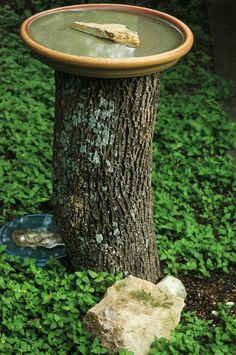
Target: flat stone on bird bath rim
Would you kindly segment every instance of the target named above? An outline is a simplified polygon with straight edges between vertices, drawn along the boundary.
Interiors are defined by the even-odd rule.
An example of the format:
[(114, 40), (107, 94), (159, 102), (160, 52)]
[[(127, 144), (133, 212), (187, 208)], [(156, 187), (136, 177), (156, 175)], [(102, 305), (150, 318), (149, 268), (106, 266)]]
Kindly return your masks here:
[[(193, 42), (193, 34), (186, 25), (177, 19), (164, 13), (150, 9), (127, 5), (105, 4), (92, 4), (90, 5), (76, 5), (49, 10), (32, 16), (23, 23), (21, 30), (22, 38), (37, 58), (55, 69), (66, 72), (84, 76), (97, 77), (126, 77), (146, 75), (163, 70), (173, 65), (190, 50)], [(140, 45), (133, 48), (85, 33), (76, 31), (72, 27), (73, 22), (79, 22), (103, 24), (120, 24), (137, 33), (140, 39)]]
[(116, 43), (130, 47), (137, 48), (140, 44), (140, 39), (138, 34), (134, 31), (129, 30), (127, 26), (120, 24), (109, 24), (111, 23), (105, 24), (93, 23), (81, 22), (75, 21), (71, 26), (71, 28), (78, 30), (84, 33), (91, 34), (96, 37), (105, 39), (110, 40)]

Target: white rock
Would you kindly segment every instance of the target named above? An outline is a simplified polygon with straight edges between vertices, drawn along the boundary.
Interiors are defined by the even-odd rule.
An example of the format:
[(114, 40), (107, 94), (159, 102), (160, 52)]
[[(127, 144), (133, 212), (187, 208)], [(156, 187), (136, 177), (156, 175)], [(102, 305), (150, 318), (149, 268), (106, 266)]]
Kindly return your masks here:
[(140, 40), (137, 32), (129, 30), (125, 25), (119, 24), (102, 24), (92, 23), (78, 22), (74, 22), (71, 26), (72, 28), (80, 31), (86, 33), (90, 34), (97, 37), (108, 39), (114, 42), (131, 47), (138, 47), (140, 44)]
[(218, 316), (219, 313), (215, 310), (214, 309), (211, 313), (215, 316)]
[(163, 337), (169, 340), (171, 332), (180, 321), (181, 312), (184, 306), (184, 300), (186, 293), (183, 284), (177, 279), (173, 277), (168, 277), (156, 285), (148, 281), (131, 276), (129, 276), (123, 280), (116, 283), (108, 289), (102, 301), (89, 310), (85, 316), (83, 322), (92, 335), (100, 338), (102, 345), (107, 347), (112, 352), (118, 352), (124, 347), (134, 352), (135, 355), (144, 355), (148, 354), (150, 346), (155, 337), (159, 338)]
[(232, 307), (230, 306), (234, 306), (235, 303), (233, 302), (228, 301), (230, 302), (226, 302), (226, 305)]
[(182, 282), (178, 279), (172, 276), (167, 276), (161, 280), (157, 285), (163, 289), (169, 290), (169, 292), (176, 296), (180, 297), (184, 299), (186, 298), (187, 294), (184, 286)]

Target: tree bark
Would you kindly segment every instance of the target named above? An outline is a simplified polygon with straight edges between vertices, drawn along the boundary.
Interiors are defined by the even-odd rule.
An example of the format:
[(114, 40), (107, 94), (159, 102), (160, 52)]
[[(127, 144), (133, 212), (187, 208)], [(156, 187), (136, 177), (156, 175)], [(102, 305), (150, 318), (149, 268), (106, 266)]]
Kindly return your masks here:
[(119, 79), (100, 79), (81, 77), (56, 71), (56, 112), (53, 155), (53, 198), (55, 219), (66, 245), (66, 251), (75, 270), (82, 269), (90, 269), (115, 273), (122, 272), (155, 282), (160, 278), (160, 268), (153, 227), (151, 176), (152, 160), (152, 140), (159, 90), (160, 73), (142, 77)]

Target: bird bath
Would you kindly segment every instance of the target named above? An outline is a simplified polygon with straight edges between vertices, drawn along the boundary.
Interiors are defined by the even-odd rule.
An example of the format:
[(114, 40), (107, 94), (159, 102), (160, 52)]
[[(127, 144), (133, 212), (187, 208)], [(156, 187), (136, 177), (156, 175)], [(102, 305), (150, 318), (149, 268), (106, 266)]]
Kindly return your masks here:
[[(22, 24), (21, 35), (26, 45), (30, 48), (32, 55), (44, 63), (55, 69), (56, 87), (56, 112), (53, 153), (53, 188), (54, 214), (57, 225), (66, 245), (66, 250), (75, 269), (88, 268), (116, 273), (120, 271), (156, 282), (160, 276), (159, 260), (156, 251), (152, 213), (151, 169), (152, 163), (152, 138), (159, 92), (160, 71), (172, 66), (191, 49), (193, 42), (192, 32), (185, 24), (170, 15), (150, 9), (126, 5), (104, 4), (77, 5), (49, 10), (32, 16)], [(115, 24), (124, 25), (139, 35), (140, 44), (135, 48), (75, 30), (71, 25), (76, 21), (97, 24)]]
[[(23, 40), (37, 58), (57, 70), (84, 76), (108, 78), (119, 77), (129, 77), (139, 75), (145, 75), (157, 72), (172, 66), (184, 55), (190, 50), (193, 42), (193, 35), (187, 26), (177, 19), (169, 15), (150, 9), (126, 5), (96, 4), (98, 5), (77, 5), (49, 10), (32, 16), (23, 23), (21, 33)], [(83, 33), (78, 32), (69, 27), (75, 21), (93, 22), (104, 23), (121, 23), (138, 32), (141, 42), (139, 48), (131, 48)]]

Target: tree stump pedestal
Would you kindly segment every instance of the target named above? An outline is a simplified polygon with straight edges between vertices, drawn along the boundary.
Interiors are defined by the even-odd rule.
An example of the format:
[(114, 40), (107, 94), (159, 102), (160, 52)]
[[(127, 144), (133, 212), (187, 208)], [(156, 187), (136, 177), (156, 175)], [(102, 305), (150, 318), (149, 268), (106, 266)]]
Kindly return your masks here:
[(153, 225), (151, 177), (152, 159), (152, 138), (156, 115), (156, 108), (159, 91), (159, 73), (137, 78), (111, 79), (89, 78), (82, 77), (57, 71), (55, 75), (56, 79), (56, 114), (53, 156), (53, 175), (54, 217), (64, 239), (67, 253), (75, 269), (84, 269), (105, 270), (112, 273), (122, 272), (156, 282), (160, 276), (160, 270), (155, 241)]

